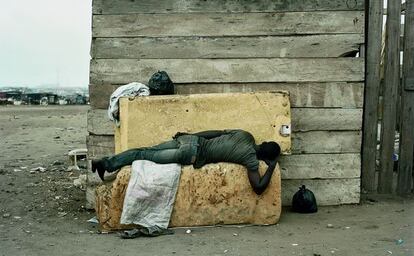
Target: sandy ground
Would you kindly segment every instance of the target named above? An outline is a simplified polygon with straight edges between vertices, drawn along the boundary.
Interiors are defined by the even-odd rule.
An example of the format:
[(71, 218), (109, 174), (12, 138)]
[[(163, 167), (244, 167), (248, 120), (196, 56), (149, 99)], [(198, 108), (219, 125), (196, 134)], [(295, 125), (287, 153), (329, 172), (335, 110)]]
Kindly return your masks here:
[[(271, 226), (193, 228), (191, 233), (187, 234), (185, 229), (175, 229), (175, 234), (154, 238), (140, 238), (132, 240), (122, 240), (115, 234), (99, 234), (97, 226), (87, 222), (95, 214), (84, 209), (84, 192), (73, 185), (73, 181), (86, 170), (67, 171), (68, 163), (66, 153), (72, 149), (85, 147), (87, 106), (44, 107), (0, 106), (0, 255), (201, 255), (396, 255), (414, 255), (414, 198), (404, 199), (392, 196), (367, 195), (360, 205), (351, 205), (336, 207), (321, 207), (318, 213), (309, 215), (291, 213), (288, 208), (284, 209), (279, 224)], [(45, 167), (44, 173), (32, 168)]]

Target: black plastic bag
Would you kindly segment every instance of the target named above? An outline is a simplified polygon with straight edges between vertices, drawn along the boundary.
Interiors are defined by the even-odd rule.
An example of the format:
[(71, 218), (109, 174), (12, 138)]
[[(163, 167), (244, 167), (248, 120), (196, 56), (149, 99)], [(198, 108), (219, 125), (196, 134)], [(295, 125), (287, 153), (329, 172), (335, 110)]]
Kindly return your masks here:
[(292, 201), (292, 209), (294, 212), (305, 213), (312, 213), (317, 212), (317, 205), (315, 197), (313, 193), (313, 192), (308, 189), (306, 189), (305, 185), (302, 185), (299, 189), (294, 195)]
[(174, 85), (167, 73), (167, 72), (163, 71), (159, 71), (155, 73), (154, 73), (149, 80), (148, 85), (150, 89), (151, 95), (167, 95), (174, 94)]

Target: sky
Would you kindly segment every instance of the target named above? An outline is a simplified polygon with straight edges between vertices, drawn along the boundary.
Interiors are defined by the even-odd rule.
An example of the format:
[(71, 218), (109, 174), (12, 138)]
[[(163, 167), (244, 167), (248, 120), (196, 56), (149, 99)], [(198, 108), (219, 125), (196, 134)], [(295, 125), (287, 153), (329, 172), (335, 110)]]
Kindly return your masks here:
[(91, 18), (92, 0), (0, 0), (0, 87), (9, 86), (23, 86), (54, 85), (62, 87), (88, 87), (91, 32)]

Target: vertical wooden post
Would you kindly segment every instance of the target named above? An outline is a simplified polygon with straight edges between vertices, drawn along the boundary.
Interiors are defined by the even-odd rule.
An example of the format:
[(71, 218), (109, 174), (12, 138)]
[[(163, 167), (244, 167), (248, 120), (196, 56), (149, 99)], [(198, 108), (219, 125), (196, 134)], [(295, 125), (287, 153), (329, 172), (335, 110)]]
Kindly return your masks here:
[(364, 97), (363, 137), (362, 150), (362, 179), (361, 183), (364, 190), (369, 191), (375, 191), (376, 151), (378, 119), (378, 108), (380, 81), (380, 68), (381, 50), (383, 15), (383, 1), (373, 0), (365, 2), (367, 3), (366, 8), (366, 42), (365, 67), (366, 73)]
[(388, 14), (386, 27), (387, 31), (386, 38), (385, 55), (384, 94), (383, 116), (381, 130), (380, 170), (378, 184), (378, 193), (392, 193), (393, 171), (393, 161), (392, 157), (394, 150), (396, 119), (397, 96), (400, 79), (400, 56), (399, 46), (400, 32), (401, 0), (393, 0), (388, 2), (387, 13)]
[(402, 122), (401, 126), (400, 143), (400, 154), (397, 187), (397, 194), (401, 195), (405, 195), (411, 192), (413, 169), (414, 143), (414, 0), (407, 0), (406, 4), (404, 45), (403, 66), (402, 106), (401, 117)]

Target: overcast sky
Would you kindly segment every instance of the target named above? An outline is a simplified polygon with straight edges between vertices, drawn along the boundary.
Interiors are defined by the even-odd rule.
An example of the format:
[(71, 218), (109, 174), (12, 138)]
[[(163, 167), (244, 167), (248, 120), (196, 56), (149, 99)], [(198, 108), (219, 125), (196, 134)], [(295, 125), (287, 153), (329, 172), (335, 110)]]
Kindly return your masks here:
[(88, 86), (91, 32), (91, 0), (0, 0), (0, 86), (33, 86), (43, 84), (58, 84), (63, 87), (74, 86)]

